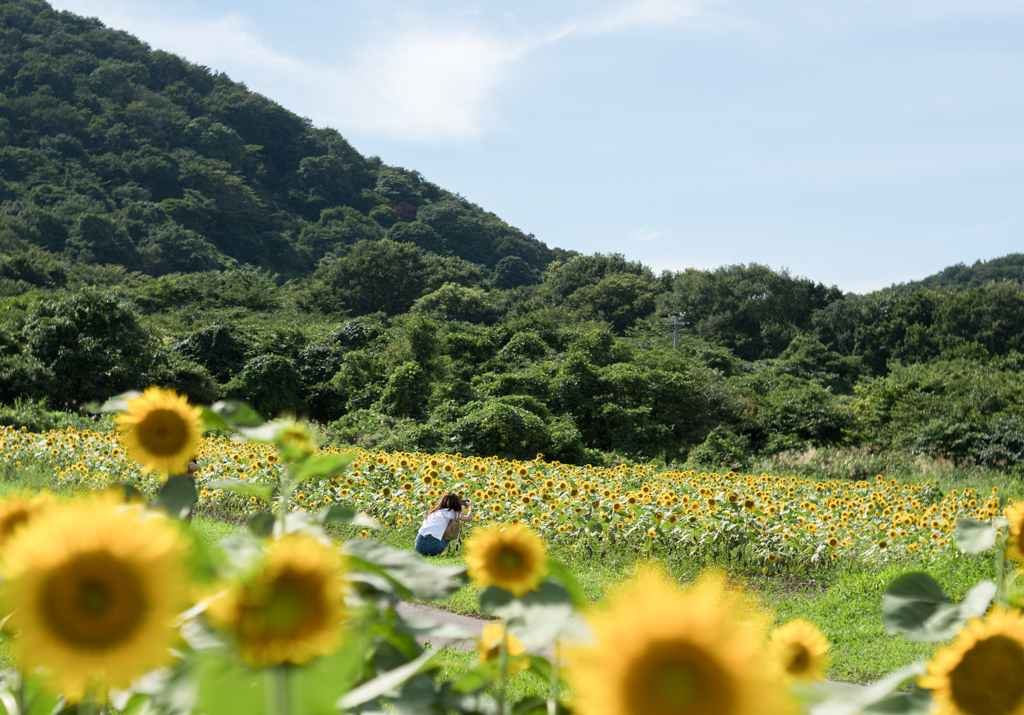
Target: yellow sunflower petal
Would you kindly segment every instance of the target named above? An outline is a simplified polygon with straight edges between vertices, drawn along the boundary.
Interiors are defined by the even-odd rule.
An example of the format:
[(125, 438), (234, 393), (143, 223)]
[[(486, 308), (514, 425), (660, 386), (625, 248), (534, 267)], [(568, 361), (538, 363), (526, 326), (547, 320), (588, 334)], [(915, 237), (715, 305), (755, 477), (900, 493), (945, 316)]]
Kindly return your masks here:
[(186, 398), (178, 395), (172, 390), (150, 387), (139, 397), (128, 401), (128, 411), (117, 417), (118, 428), (122, 433), (122, 442), (129, 457), (137, 461), (147, 470), (160, 471), (166, 475), (183, 473), (189, 460), (193, 457), (201, 441), (200, 408), (189, 405)]
[(1009, 532), (1005, 554), (1007, 559), (1018, 561), (1024, 568), (1024, 500), (1006, 508), (1004, 514), (1009, 522)]
[(145, 671), (168, 663), (172, 657), (169, 650), (179, 639), (173, 622), (188, 605), (187, 543), (179, 529), (162, 518), (147, 515), (133, 507), (119, 507), (111, 499), (94, 499), (50, 508), (17, 532), (3, 550), (3, 604), (13, 613), (5, 629), (16, 633), (13, 643), (25, 669), (47, 668), (55, 688), (71, 701), (79, 701), (91, 690), (102, 696), (111, 688), (124, 688)]

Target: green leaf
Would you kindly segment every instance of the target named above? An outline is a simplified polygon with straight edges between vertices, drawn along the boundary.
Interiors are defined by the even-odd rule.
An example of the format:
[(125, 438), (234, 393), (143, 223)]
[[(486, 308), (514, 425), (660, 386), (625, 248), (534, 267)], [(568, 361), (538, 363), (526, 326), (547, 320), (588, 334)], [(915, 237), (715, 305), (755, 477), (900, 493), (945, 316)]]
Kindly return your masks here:
[(128, 412), (128, 401), (141, 397), (142, 393), (138, 391), (129, 391), (106, 400), (104, 403), (90, 402), (83, 406), (81, 410), (95, 414), (110, 412)]
[(859, 715), (876, 704), (889, 698), (895, 689), (908, 679), (924, 674), (926, 670), (925, 662), (916, 662), (889, 674), (869, 686), (855, 690), (843, 690), (812, 706), (808, 710), (809, 715)]
[(998, 589), (996, 584), (992, 581), (982, 581), (975, 585), (965, 596), (960, 605), (961, 615), (961, 620), (965, 621), (975, 617), (980, 617), (984, 615), (996, 594)]
[(914, 685), (910, 693), (894, 693), (863, 709), (863, 715), (926, 715), (931, 711), (932, 703), (932, 691)]
[(148, 503), (148, 499), (146, 495), (138, 489), (134, 484), (122, 481), (111, 484), (103, 492), (118, 490), (125, 503), (139, 502), (144, 503)]
[(507, 600), (499, 593), (502, 589), (487, 589), (481, 596), (481, 608), (503, 618), (509, 631), (521, 641), (527, 650), (535, 651), (541, 649), (557, 637), (562, 630), (568, 626), (574, 610), (572, 597), (563, 585), (550, 581), (544, 581), (538, 589)]
[(553, 559), (549, 559), (547, 566), (549, 575), (559, 581), (565, 588), (572, 598), (575, 605), (581, 607), (589, 605), (589, 600), (578, 581), (569, 569), (559, 562)]
[(970, 518), (963, 518), (958, 522), (955, 532), (955, 539), (961, 551), (970, 554), (977, 554), (990, 549), (996, 542), (997, 532), (994, 527), (986, 523)]
[(236, 492), (249, 495), (254, 495), (265, 501), (269, 501), (278, 485), (272, 484), (268, 485), (264, 484), (259, 484), (248, 481), (236, 479), (221, 479), (219, 480), (213, 480), (208, 483), (209, 489), (219, 489)]
[(207, 407), (203, 407), (200, 417), (202, 424), (202, 431), (216, 430), (221, 431), (232, 431), (231, 425), (220, 416)]
[(498, 665), (496, 660), (477, 665), (466, 672), (452, 684), (453, 689), (459, 692), (468, 693), (480, 690), (486, 687), (496, 680), (498, 673)]
[(928, 574), (921, 572), (910, 572), (897, 577), (888, 587), (882, 599), (883, 622), (888, 632), (901, 634), (914, 642), (935, 642), (953, 637), (959, 629), (960, 609), (950, 601), (937, 582)]
[(259, 427), (264, 424), (265, 420), (245, 402), (233, 400), (222, 400), (213, 404), (209, 409), (234, 429)]
[(403, 596), (426, 600), (433, 600), (445, 598), (455, 592), (462, 585), (464, 568), (436, 566), (427, 562), (415, 552), (401, 551), (367, 540), (353, 540), (345, 543), (341, 551), (353, 557), (351, 565), (355, 568), (362, 562), (400, 587)]
[(259, 512), (251, 517), (248, 521), (247, 526), (250, 533), (260, 538), (266, 538), (270, 536), (273, 530), (275, 519), (272, 513), (264, 512)]
[(349, 451), (342, 454), (308, 458), (294, 465), (291, 470), (291, 476), (297, 483), (314, 476), (332, 477), (343, 472), (357, 456), (355, 451)]
[(183, 518), (188, 515), (193, 505), (198, 502), (199, 497), (192, 479), (184, 475), (174, 475), (169, 477), (167, 481), (160, 490), (158, 497), (154, 504), (157, 507), (167, 511), (168, 515), (174, 518)]
[(430, 662), (437, 653), (427, 651), (414, 660), (384, 673), (352, 690), (337, 701), (337, 707), (343, 710), (353, 708), (383, 695), (429, 667)]
[(325, 508), (319, 512), (317, 519), (322, 523), (331, 523), (348, 524), (366, 527), (375, 528), (379, 525), (376, 520), (370, 517), (365, 514), (356, 512), (353, 508), (341, 505), (336, 505)]

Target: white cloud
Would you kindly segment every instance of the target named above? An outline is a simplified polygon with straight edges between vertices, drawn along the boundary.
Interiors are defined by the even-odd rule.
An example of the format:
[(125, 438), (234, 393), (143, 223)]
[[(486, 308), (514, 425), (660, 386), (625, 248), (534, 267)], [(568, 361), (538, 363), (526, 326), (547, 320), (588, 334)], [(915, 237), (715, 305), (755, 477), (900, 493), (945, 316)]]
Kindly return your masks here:
[[(506, 38), (465, 21), (453, 28), (450, 17), (431, 20), (408, 12), (398, 27), (392, 22), (351, 49), (347, 56), (327, 65), (284, 53), (265, 41), (252, 21), (235, 12), (207, 19), (185, 11), (171, 2), (156, 7), (145, 0), (55, 0), (54, 7), (100, 18), (107, 26), (126, 30), (153, 46), (223, 72), (322, 124), (337, 126), (345, 131), (379, 135), (408, 142), (457, 142), (477, 139), (495, 124), (489, 101), (516, 61), (529, 51), (577, 33), (606, 34), (638, 27), (662, 26), (693, 15), (698, 5), (693, 0), (639, 0), (614, 4), (610, 8), (564, 26), (553, 33), (536, 30), (527, 37)], [(395, 16), (395, 8), (385, 4), (390, 17)]]
[(640, 243), (648, 242), (664, 235), (664, 234), (661, 230), (650, 228), (641, 228), (630, 234), (630, 239), (635, 242)]

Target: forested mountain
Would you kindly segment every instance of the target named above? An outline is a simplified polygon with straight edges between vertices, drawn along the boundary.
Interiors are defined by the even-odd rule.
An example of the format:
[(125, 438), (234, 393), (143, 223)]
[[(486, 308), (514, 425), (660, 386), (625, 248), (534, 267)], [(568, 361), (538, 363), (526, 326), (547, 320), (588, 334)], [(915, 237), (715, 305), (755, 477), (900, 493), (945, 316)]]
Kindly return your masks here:
[[(547, 246), (418, 174), (359, 154), (336, 130), (319, 128), (242, 85), (89, 19), (55, 11), (39, 0), (0, 0), (0, 403), (33, 401), (66, 410), (152, 383), (173, 386), (202, 403), (225, 397), (245, 399), (267, 416), (289, 413), (314, 419), (341, 441), (386, 447), (529, 457), (537, 453), (572, 462), (636, 459), (740, 467), (752, 457), (821, 446), (925, 453), (963, 462), (1024, 470), (1024, 293), (1020, 253), (970, 267), (955, 266), (922, 282), (860, 296), (754, 263), (661, 274), (618, 254), (585, 256)], [(664, 315), (672, 313), (683, 322), (677, 351)]]
[(986, 261), (979, 260), (970, 266), (962, 263), (949, 267), (920, 281), (914, 281), (893, 286), (888, 290), (892, 292), (905, 293), (921, 289), (966, 290), (994, 283), (1010, 283), (1018, 285), (1024, 284), (1024, 253), (1014, 253), (1006, 256)]
[(128, 34), (32, 0), (0, 2), (0, 200), (0, 240), (7, 251), (38, 247), (87, 263), (114, 263), (152, 275), (228, 268), (246, 262), (288, 277), (307, 275), (363, 240), (407, 242), (432, 253), (454, 255), (482, 266), (499, 287), (533, 283), (555, 254), (544, 244), (413, 172), (361, 156), (336, 130), (320, 128), (227, 77), (150, 47)]

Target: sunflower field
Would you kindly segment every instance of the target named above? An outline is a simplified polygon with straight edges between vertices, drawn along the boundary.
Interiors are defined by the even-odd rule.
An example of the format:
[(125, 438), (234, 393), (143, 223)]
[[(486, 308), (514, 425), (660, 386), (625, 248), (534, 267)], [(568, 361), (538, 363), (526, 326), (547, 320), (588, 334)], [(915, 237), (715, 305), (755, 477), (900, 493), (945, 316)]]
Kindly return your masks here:
[[(117, 412), (118, 439), (99, 433), (3, 431), (0, 450), (8, 466), (48, 459), (73, 497), (25, 493), (0, 500), (0, 621), (14, 666), (0, 671), (0, 708), (5, 715), (187, 715), (293, 715), (446, 712), (462, 715), (849, 715), (872, 712), (1020, 715), (1024, 710), (1024, 619), (1012, 591), (1024, 568), (1024, 503), (1003, 507), (997, 494), (941, 493), (933, 486), (876, 481), (852, 486), (751, 475), (579, 469), (537, 459), (524, 462), (316, 449), (307, 426), (288, 420), (265, 423), (243, 404), (224, 402), (198, 409), (171, 390), (149, 389), (116, 397), (100, 409)], [(830, 644), (815, 624), (798, 618), (774, 628), (774, 616), (757, 598), (712, 569), (684, 587), (651, 557), (595, 608), (569, 569), (551, 556), (551, 543), (583, 545), (620, 539), (642, 541), (654, 552), (689, 539), (697, 548), (744, 549), (768, 568), (794, 559), (827, 565), (849, 554), (862, 558), (953, 548), (971, 555), (994, 552), (995, 578), (979, 582), (956, 604), (927, 573), (907, 572), (890, 583), (881, 602), (886, 629), (915, 641), (952, 643), (860, 692), (817, 689), (828, 667)], [(400, 528), (449, 490), (472, 495), (488, 518), (464, 539), (466, 566), (441, 566), (366, 538), (335, 543), (325, 525)], [(401, 599), (441, 600), (470, 581), (479, 591), (480, 610), (499, 619), (476, 638), (479, 660), (454, 679), (444, 679), (437, 652), (421, 643), (425, 636), (451, 637), (451, 627), (407, 621), (398, 614)], [(196, 504), (248, 517), (248, 530), (207, 550), (184, 524)], [(541, 692), (517, 696), (509, 683), (527, 671), (541, 684)]]
[[(884, 560), (910, 554), (921, 557), (940, 556), (951, 548), (954, 528), (960, 519), (990, 520), (1008, 505), (996, 490), (981, 494), (971, 488), (944, 493), (933, 483), (902, 484), (886, 479), (818, 481), (774, 476), (663, 471), (649, 467), (583, 468), (544, 460), (521, 461), (442, 454), (379, 452), (355, 449), (350, 471), (344, 475), (304, 481), (288, 509), (314, 512), (344, 504), (375, 519), (383, 529), (415, 522), (449, 490), (473, 501), (476, 518), (497, 523), (525, 523), (541, 533), (548, 542), (585, 550), (603, 542), (640, 544), (653, 554), (672, 548), (708, 558), (738, 552), (769, 570), (797, 562), (824, 566), (843, 559)], [(162, 483), (127, 457), (116, 434), (68, 430), (40, 434), (6, 428), (0, 437), (0, 451), (6, 460), (36, 459), (51, 463), (67, 487), (96, 488), (125, 481), (152, 496)], [(199, 443), (195, 451), (200, 467), (196, 477), (200, 509), (246, 518), (269, 508), (284, 467), (273, 445), (212, 436)], [(322, 458), (345, 452), (334, 446), (313, 450)]]

